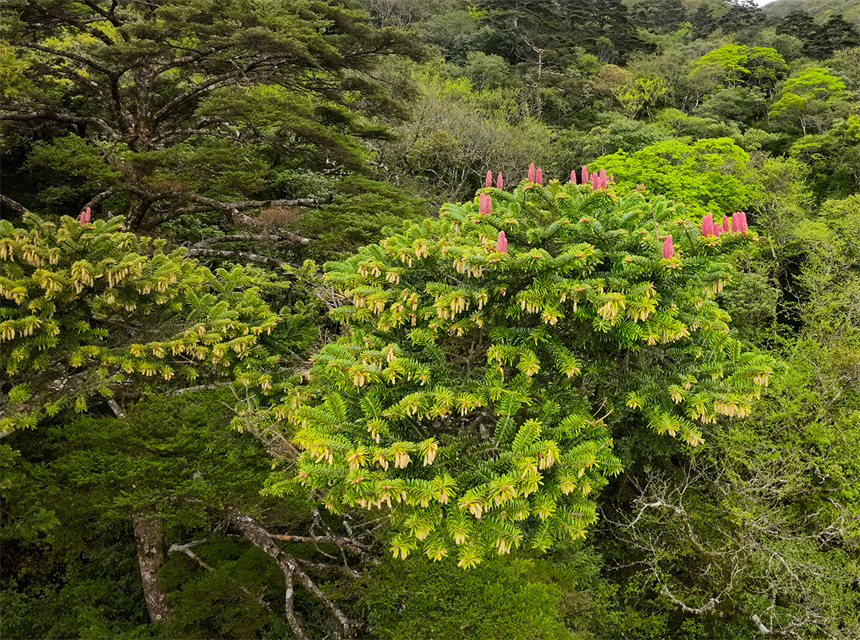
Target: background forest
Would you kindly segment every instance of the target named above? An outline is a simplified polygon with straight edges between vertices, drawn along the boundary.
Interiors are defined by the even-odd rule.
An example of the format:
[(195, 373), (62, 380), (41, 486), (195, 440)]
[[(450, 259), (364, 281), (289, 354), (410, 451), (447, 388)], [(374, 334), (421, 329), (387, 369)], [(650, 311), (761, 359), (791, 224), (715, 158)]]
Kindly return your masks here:
[(5, 0), (0, 25), (3, 154), (0, 235), (0, 429), (2, 536), (0, 635), (4, 638), (569, 638), (860, 638), (860, 8), (857, 0), (778, 0), (761, 9), (749, 0), (152, 0)]

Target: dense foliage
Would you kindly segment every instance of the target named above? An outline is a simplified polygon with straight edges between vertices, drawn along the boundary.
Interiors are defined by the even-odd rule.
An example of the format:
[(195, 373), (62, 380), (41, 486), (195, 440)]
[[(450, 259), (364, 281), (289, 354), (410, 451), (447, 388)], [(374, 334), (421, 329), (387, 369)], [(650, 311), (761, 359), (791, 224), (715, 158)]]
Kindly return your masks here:
[[(611, 453), (610, 431), (623, 433), (642, 420), (657, 434), (677, 436), (694, 446), (702, 442), (701, 428), (721, 415), (744, 416), (775, 368), (770, 358), (745, 352), (727, 334), (726, 317), (711, 300), (731, 268), (718, 257), (744, 235), (699, 235), (680, 210), (660, 197), (650, 202), (635, 191), (620, 197), (607, 190), (554, 181), (546, 186), (528, 181), (511, 193), (496, 189), (481, 193), (481, 205), (445, 206), (438, 220), (427, 220), (358, 253), (347, 262), (330, 264), (326, 278), (354, 301), (334, 314), (349, 326), (348, 334), (314, 356), (309, 385), (274, 410), (298, 427), (293, 441), (306, 451), (298, 458), (298, 475), (311, 488), (325, 491), (328, 508), (387, 506), (392, 509), (393, 552), (405, 558), (419, 544), (429, 557), (438, 559), (457, 549), (461, 566), (474, 566), (490, 548), (502, 554), (522, 546), (546, 551), (556, 540), (581, 537), (596, 518), (596, 505), (588, 496), (621, 468)], [(665, 248), (673, 239), (668, 230), (679, 236), (678, 250)], [(630, 416), (625, 406), (641, 412)]]
[(773, 637), (848, 640), (860, 636), (860, 455), (860, 199), (860, 4), (855, 0), (776, 0), (762, 9), (750, 0), (477, 1), (451, 0), (152, 0), (9, 0), (0, 7), (0, 131), (4, 154), (0, 228), (0, 498), (2, 549), (0, 636), (19, 638), (440, 638), (692, 639)]
[(257, 294), (261, 277), (238, 266), (215, 273), (178, 253), (163, 253), (164, 242), (119, 231), (123, 218), (90, 223), (63, 216), (56, 224), (28, 215), (22, 228), (15, 228), (7, 221), (0, 221), (0, 294), (7, 300), (0, 315), (0, 341), (3, 345), (4, 394), (0, 400), (3, 414), (0, 427), (5, 432), (23, 426), (35, 426), (43, 411), (52, 416), (71, 403), (79, 413), (87, 410), (87, 397), (98, 394), (110, 398), (128, 375), (169, 381), (177, 375), (189, 382), (198, 378), (202, 369), (211, 375), (230, 375), (239, 359), (250, 359), (235, 370), (247, 383), (266, 384), (261, 369), (267, 357), (257, 349), (258, 335), (272, 331), (279, 318)]

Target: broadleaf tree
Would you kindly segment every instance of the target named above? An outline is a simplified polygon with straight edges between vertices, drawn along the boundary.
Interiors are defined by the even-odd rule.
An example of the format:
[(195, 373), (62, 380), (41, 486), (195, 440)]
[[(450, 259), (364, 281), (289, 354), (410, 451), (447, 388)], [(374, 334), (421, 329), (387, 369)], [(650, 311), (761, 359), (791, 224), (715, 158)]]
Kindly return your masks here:
[[(455, 553), (462, 567), (472, 567), (489, 553), (505, 554), (516, 548), (547, 549), (562, 541), (583, 537), (597, 518), (593, 494), (622, 467), (613, 452), (613, 436), (635, 428), (650, 428), (654, 438), (673, 435), (695, 447), (719, 415), (744, 416), (776, 367), (772, 357), (745, 351), (728, 333), (728, 315), (712, 300), (732, 270), (724, 254), (748, 238), (738, 219), (735, 232), (700, 235), (681, 205), (636, 191), (552, 181), (545, 187), (534, 173), (512, 192), (486, 187), (475, 202), (444, 205), (439, 218), (412, 225), (345, 261), (327, 264), (326, 279), (353, 302), (333, 311), (347, 332), (315, 355), (305, 383), (293, 387), (268, 413), (274, 429), (287, 429), (299, 451), (296, 479), (320, 495), (329, 509), (361, 508), (391, 513), (391, 551), (403, 559), (418, 548), (435, 560)], [(281, 493), (295, 480), (275, 475), (268, 490)]]

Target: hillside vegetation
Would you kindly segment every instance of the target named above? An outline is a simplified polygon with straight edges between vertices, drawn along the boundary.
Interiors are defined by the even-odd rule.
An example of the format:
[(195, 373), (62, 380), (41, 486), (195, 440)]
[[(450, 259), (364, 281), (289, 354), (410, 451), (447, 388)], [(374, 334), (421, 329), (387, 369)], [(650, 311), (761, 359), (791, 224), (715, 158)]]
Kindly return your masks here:
[(7, 0), (0, 8), (0, 130), (3, 148), (0, 236), (0, 612), (0, 637), (20, 639), (448, 639), (856, 640), (860, 635), (860, 37), (853, 4), (778, 1), (763, 11), (747, 0), (242, 0), (87, 0)]
[(834, 15), (842, 15), (845, 19), (855, 23), (860, 23), (860, 3), (855, 0), (776, 0), (762, 7), (765, 13), (776, 18), (782, 18), (793, 11), (804, 11), (814, 16), (820, 20), (825, 20)]

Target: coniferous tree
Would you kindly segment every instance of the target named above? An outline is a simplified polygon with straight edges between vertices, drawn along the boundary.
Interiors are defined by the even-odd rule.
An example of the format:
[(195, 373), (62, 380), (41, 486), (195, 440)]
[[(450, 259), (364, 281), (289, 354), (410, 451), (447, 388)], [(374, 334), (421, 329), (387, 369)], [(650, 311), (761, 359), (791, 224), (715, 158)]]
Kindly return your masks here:
[[(334, 311), (350, 332), (314, 356), (308, 384), (299, 385), (267, 413), (275, 432), (286, 418), (293, 443), (302, 451), (297, 460), (298, 481), (321, 494), (332, 511), (359, 507), (391, 514), (393, 554), (404, 558), (419, 548), (433, 559), (456, 554), (462, 567), (475, 566), (487, 553), (505, 554), (519, 547), (545, 550), (561, 541), (580, 538), (597, 518), (592, 493), (621, 468), (612, 451), (612, 439), (642, 428), (656, 437), (670, 435), (696, 446), (718, 415), (743, 416), (775, 368), (771, 357), (745, 352), (727, 333), (726, 316), (711, 299), (731, 270), (720, 254), (746, 237), (745, 215), (739, 213), (719, 228), (703, 222), (701, 236), (677, 204), (631, 191), (616, 194), (604, 173), (590, 175), (591, 184), (548, 183), (531, 167), (529, 179), (512, 192), (487, 187), (475, 203), (444, 206), (441, 217), (415, 225), (328, 268), (327, 279), (354, 303)], [(276, 491), (284, 491), (283, 479), (274, 480)]]
[(3, 4), (5, 33), (18, 64), (14, 74), (20, 90), (6, 100), (0, 118), (19, 143), (24, 165), (41, 167), (35, 194), (14, 176), (3, 185), (7, 196), (21, 195), (27, 208), (56, 211), (87, 206), (126, 215), (129, 229), (149, 229), (186, 213), (214, 212), (241, 222), (241, 211), (280, 198), (271, 175), (276, 171), (303, 169), (353, 170), (365, 167), (369, 152), (361, 140), (385, 135), (377, 116), (401, 112), (382, 85), (368, 74), (382, 54), (416, 52), (412, 42), (390, 29), (376, 30), (366, 23), (364, 12), (325, 2), (215, 3), (204, 0), (160, 0), (148, 3), (56, 0), (12, 1)]

